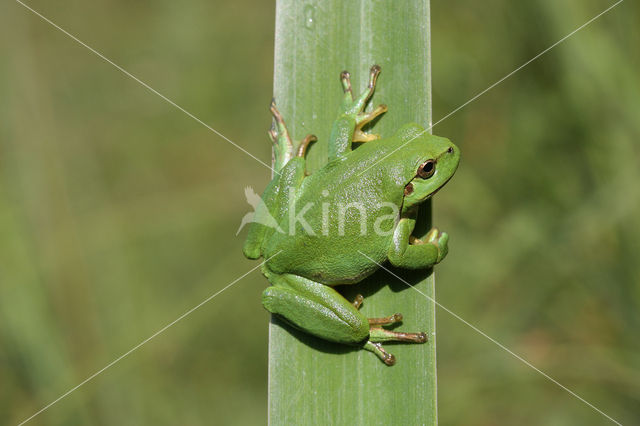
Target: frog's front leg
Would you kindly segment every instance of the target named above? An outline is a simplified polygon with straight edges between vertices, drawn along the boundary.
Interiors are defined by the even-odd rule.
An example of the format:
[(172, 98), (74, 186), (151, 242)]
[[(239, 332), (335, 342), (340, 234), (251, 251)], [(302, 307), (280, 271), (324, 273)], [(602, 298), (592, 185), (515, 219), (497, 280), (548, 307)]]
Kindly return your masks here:
[(373, 94), (380, 69), (379, 65), (374, 65), (371, 69), (368, 87), (358, 98), (354, 99), (351, 84), (349, 72), (343, 71), (340, 77), (343, 88), (344, 95), (340, 114), (334, 123), (332, 129), (329, 144), (329, 161), (342, 155), (346, 152), (350, 151), (352, 142), (365, 142), (377, 139), (379, 135), (363, 133), (362, 127), (383, 113), (387, 111), (386, 105), (379, 105), (370, 112), (365, 113), (364, 109), (368, 101)]
[(392, 243), (388, 251), (388, 260), (395, 266), (410, 269), (423, 269), (428, 268), (440, 262), (446, 255), (448, 251), (448, 236), (445, 232), (441, 233), (435, 228), (430, 231), (423, 241), (413, 237), (411, 234), (415, 226), (415, 219), (405, 217), (400, 219), (397, 225), (392, 239)]
[(375, 354), (388, 365), (395, 364), (395, 357), (384, 350), (380, 343), (390, 341), (397, 341), (417, 343), (423, 343), (427, 341), (425, 333), (402, 333), (384, 329), (374, 325), (391, 324), (401, 320), (401, 315), (395, 314), (387, 318), (376, 318), (368, 319), (356, 309), (363, 300), (359, 296), (352, 304), (333, 288), (302, 277), (289, 274), (279, 275), (267, 274), (272, 285), (263, 292), (263, 304), (267, 310), (283, 317), (294, 326), (323, 339), (345, 344), (359, 345)]
[[(283, 219), (287, 214), (290, 203), (290, 197), (294, 195), (293, 190), (297, 190), (306, 176), (306, 165), (305, 156), (308, 145), (317, 140), (316, 136), (308, 135), (300, 142), (293, 157), (293, 145), (283, 119), (272, 100), (270, 108), (274, 118), (274, 123), (268, 134), (274, 144), (274, 162), (277, 172), (259, 200), (252, 200), (255, 210), (250, 229), (243, 247), (243, 252), (247, 258), (256, 259), (262, 255), (262, 248), (269, 235), (276, 232), (285, 233), (280, 226)], [(247, 193), (247, 200), (253, 199), (252, 193)]]
[[(292, 140), (281, 114), (277, 108), (273, 98), (270, 105), (270, 110), (272, 114), (273, 118), (272, 126), (268, 132), (270, 138), (274, 146), (273, 151), (273, 163), (276, 171), (280, 170), (291, 160), (294, 155), (294, 148)], [(295, 156), (304, 158), (308, 145), (312, 142), (318, 141), (315, 135), (307, 135), (299, 144), (295, 152)]]

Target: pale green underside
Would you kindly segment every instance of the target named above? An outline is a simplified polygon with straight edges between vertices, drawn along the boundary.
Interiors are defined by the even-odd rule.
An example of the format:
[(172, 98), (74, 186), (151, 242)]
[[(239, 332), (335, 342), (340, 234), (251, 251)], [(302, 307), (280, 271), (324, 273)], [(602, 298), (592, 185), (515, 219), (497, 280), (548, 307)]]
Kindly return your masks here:
[[(315, 133), (320, 139), (308, 153), (309, 173), (326, 163), (328, 135), (341, 98), (339, 74), (344, 68), (351, 72), (354, 92), (359, 93), (366, 85), (369, 67), (377, 62), (383, 69), (372, 104), (385, 103), (390, 109), (374, 127), (374, 132), (388, 137), (405, 122), (417, 122), (428, 128), (431, 120), (430, 102), (429, 1), (310, 1), (279, 0), (277, 4), (274, 96), (294, 139), (299, 140), (309, 133)], [(389, 274), (382, 272), (347, 292), (351, 296), (358, 292), (366, 297), (361, 311), (370, 318), (401, 312), (405, 321), (397, 330), (428, 332), (430, 341), (424, 345), (386, 345), (397, 358), (396, 366), (387, 367), (369, 352), (326, 342), (295, 331), (276, 320), (270, 325), (269, 366), (269, 420), (272, 425), (297, 424), (436, 424), (435, 316), (433, 303)], [(401, 275), (427, 295), (434, 296), (434, 275), (420, 281), (428, 273), (412, 274), (402, 271)]]

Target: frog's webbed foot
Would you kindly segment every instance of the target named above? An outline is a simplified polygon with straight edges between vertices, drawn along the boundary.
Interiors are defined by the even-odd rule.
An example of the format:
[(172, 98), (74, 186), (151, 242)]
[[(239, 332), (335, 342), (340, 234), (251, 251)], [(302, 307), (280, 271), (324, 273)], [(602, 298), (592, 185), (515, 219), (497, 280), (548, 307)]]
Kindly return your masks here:
[(358, 98), (354, 99), (351, 84), (349, 71), (342, 71), (340, 78), (343, 86), (344, 96), (342, 107), (346, 115), (352, 116), (356, 124), (352, 140), (354, 142), (365, 142), (378, 139), (380, 135), (372, 134), (367, 134), (362, 131), (363, 126), (370, 122), (380, 115), (387, 111), (387, 106), (383, 104), (379, 105), (370, 112), (364, 112), (364, 108), (374, 92), (377, 79), (381, 69), (378, 65), (371, 66), (369, 81), (367, 88)]
[[(268, 132), (270, 138), (274, 145), (273, 154), (274, 155), (273, 162), (276, 170), (280, 170), (294, 155), (294, 147), (293, 143), (282, 116), (275, 104), (275, 99), (271, 99), (270, 110), (272, 114), (273, 118), (272, 126)], [(316, 136), (312, 135), (307, 135), (298, 145), (295, 155), (300, 157), (304, 157), (309, 144), (317, 140)]]

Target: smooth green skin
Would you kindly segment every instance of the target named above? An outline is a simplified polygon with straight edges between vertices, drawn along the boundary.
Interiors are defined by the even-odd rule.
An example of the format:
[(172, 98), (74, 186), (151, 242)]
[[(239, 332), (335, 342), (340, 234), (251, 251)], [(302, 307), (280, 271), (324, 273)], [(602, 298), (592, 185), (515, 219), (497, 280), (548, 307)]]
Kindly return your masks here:
[[(267, 310), (283, 317), (292, 325), (315, 336), (339, 343), (360, 345), (373, 352), (390, 366), (396, 359), (381, 347), (380, 342), (395, 340), (420, 343), (426, 342), (426, 333), (400, 333), (378, 327), (401, 321), (401, 314), (379, 319), (368, 319), (357, 310), (361, 300), (351, 303), (332, 287), (337, 285), (358, 283), (373, 273), (386, 261), (397, 267), (412, 269), (427, 269), (440, 262), (447, 253), (448, 235), (433, 228), (423, 242), (412, 237), (418, 206), (442, 187), (454, 174), (460, 158), (460, 150), (447, 139), (429, 134), (419, 124), (406, 124), (391, 137), (383, 139), (362, 132), (361, 127), (386, 110), (383, 104), (369, 113), (362, 112), (373, 92), (379, 67), (373, 66), (369, 86), (359, 98), (353, 100), (348, 73), (341, 75), (345, 95), (338, 118), (334, 122), (329, 143), (329, 163), (310, 176), (306, 176), (304, 151), (294, 156), (293, 147), (283, 121), (272, 104), (275, 119), (271, 134), (274, 143), (275, 165), (279, 172), (269, 184), (262, 197), (264, 204), (256, 208), (256, 216), (264, 215), (266, 209), (279, 224), (280, 230), (252, 222), (243, 250), (247, 258), (256, 259), (262, 256), (267, 259), (262, 269), (271, 284), (263, 294), (263, 304)], [(417, 176), (418, 168), (428, 160), (435, 160), (435, 172), (428, 179)], [(361, 206), (366, 213), (366, 220), (361, 220), (361, 213), (356, 206)], [(356, 149), (352, 149), (352, 142), (367, 141)], [(294, 219), (299, 213), (308, 225)], [(391, 204), (397, 208), (395, 216)]]

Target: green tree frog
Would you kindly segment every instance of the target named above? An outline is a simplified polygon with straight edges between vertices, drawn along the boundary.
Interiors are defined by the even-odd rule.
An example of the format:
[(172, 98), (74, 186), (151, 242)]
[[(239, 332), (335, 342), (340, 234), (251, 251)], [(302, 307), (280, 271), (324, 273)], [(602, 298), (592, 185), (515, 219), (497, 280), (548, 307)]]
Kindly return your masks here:
[[(243, 250), (249, 259), (266, 258), (261, 270), (271, 284), (262, 295), (263, 306), (295, 327), (325, 340), (358, 346), (374, 353), (387, 365), (393, 365), (396, 358), (382, 347), (383, 342), (393, 341), (425, 343), (428, 334), (397, 332), (383, 327), (402, 321), (401, 314), (378, 318), (367, 318), (359, 310), (363, 297), (359, 294), (352, 303), (333, 288), (339, 285), (358, 283), (373, 273), (385, 262), (400, 268), (425, 269), (439, 263), (447, 253), (448, 235), (433, 228), (422, 241), (412, 236), (419, 206), (448, 182), (458, 167), (460, 150), (447, 139), (429, 134), (419, 124), (406, 124), (388, 139), (364, 132), (363, 127), (388, 109), (382, 104), (366, 113), (365, 108), (374, 91), (380, 66), (371, 67), (368, 87), (360, 96), (353, 97), (349, 72), (340, 75), (344, 97), (329, 138), (329, 157), (326, 165), (311, 175), (306, 175), (305, 154), (307, 146), (317, 139), (312, 134), (304, 138), (295, 149), (282, 117), (272, 100), (273, 125), (269, 133), (273, 143), (275, 176), (266, 188), (256, 210)], [(353, 142), (366, 142), (354, 149)]]

